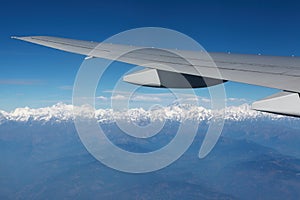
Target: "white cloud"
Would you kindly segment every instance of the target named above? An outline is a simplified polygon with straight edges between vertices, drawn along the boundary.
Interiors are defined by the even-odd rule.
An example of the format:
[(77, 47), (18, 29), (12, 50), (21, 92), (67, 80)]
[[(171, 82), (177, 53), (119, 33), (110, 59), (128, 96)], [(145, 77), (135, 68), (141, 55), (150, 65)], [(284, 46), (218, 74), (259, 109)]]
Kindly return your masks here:
[(123, 100), (140, 101), (156, 102), (160, 102), (161, 100), (162, 99), (156, 96), (151, 94), (150, 96), (150, 94), (136, 95), (130, 96), (130, 94), (128, 93), (124, 93), (121, 95), (122, 94), (113, 95), (111, 98), (111, 100)]
[(107, 101), (109, 99), (107, 97), (103, 96), (99, 96), (95, 98), (103, 101)]
[(232, 98), (228, 98), (225, 100), (229, 103), (249, 103), (249, 100), (242, 98), (234, 98), (230, 97)]
[[(173, 94), (170, 90), (170, 92), (155, 93), (148, 94), (150, 93), (132, 93), (127, 91), (111, 90), (107, 90), (106, 93), (110, 93), (114, 95), (111, 99), (118, 100), (128, 100), (128, 99), (134, 102), (164, 102), (168, 104), (168, 102), (174, 102), (187, 103), (194, 104), (196, 103), (202, 106), (209, 107), (211, 106), (212, 99), (210, 99), (210, 96), (199, 96), (190, 92), (188, 93), (177, 91)], [(251, 101), (247, 99), (241, 98), (240, 98), (229, 97), (225, 99), (225, 101), (229, 106), (231, 105), (235, 105), (237, 106), (246, 103), (251, 103)]]
[(115, 95), (110, 98), (113, 100), (124, 100), (128, 99), (126, 96), (122, 95)]
[(150, 95), (152, 96), (148, 95), (136, 95), (138, 96), (133, 96), (135, 97), (131, 98), (131, 100), (136, 101), (146, 101), (155, 102), (159, 102), (162, 100), (158, 97), (157, 97)]
[(198, 97), (199, 100), (206, 103), (210, 103), (211, 101), (211, 99), (206, 98), (202, 97)]

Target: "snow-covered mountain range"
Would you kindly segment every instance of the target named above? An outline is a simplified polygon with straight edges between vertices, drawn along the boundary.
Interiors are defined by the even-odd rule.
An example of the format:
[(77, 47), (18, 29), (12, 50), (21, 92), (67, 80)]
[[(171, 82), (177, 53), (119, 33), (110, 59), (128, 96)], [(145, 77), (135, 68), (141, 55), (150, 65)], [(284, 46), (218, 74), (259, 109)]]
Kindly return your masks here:
[[(95, 117), (100, 123), (109, 123), (118, 120), (141, 121), (148, 120), (152, 121), (159, 120), (170, 120), (175, 121), (194, 120), (199, 121), (210, 120), (216, 115), (224, 115), (225, 120), (231, 120), (238, 121), (250, 119), (266, 118), (272, 120), (276, 120), (287, 119), (288, 117), (272, 114), (264, 113), (252, 110), (248, 104), (244, 104), (240, 106), (232, 107), (228, 107), (224, 110), (213, 111), (202, 107), (185, 104), (175, 104), (170, 106), (149, 110), (145, 110), (142, 108), (134, 108), (123, 111), (115, 111), (111, 109), (97, 109), (92, 117)], [(34, 109), (28, 107), (18, 108), (10, 112), (0, 111), (0, 124), (10, 121), (21, 122), (31, 122), (35, 121), (46, 122), (65, 122), (72, 121), (74, 117), (82, 115), (83, 112), (73, 112), (73, 106), (62, 103), (58, 103), (52, 106)], [(288, 119), (294, 119), (293, 117)]]

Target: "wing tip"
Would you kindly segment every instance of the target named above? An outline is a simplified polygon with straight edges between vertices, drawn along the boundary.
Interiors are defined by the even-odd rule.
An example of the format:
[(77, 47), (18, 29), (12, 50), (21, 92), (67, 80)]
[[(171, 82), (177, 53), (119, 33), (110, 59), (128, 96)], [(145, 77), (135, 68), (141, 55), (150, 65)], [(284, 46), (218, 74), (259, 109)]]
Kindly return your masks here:
[(29, 37), (24, 37), (16, 36), (12, 36), (9, 38), (19, 40), (23, 40)]
[(11, 39), (19, 39), (21, 37), (15, 36), (11, 36)]
[(40, 37), (38, 36), (12, 36), (9, 38), (14, 39), (23, 40), (30, 39), (34, 39)]

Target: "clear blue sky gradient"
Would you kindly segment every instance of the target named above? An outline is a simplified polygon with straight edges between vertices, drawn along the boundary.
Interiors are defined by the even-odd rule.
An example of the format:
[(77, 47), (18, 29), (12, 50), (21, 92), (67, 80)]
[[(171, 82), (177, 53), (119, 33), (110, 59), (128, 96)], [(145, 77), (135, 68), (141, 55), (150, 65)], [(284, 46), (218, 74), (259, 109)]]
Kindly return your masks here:
[[(46, 35), (97, 41), (101, 41), (119, 32), (134, 28), (151, 26), (169, 28), (179, 31), (197, 40), (207, 51), (220, 52), (231, 52), (255, 54), (282, 55), (288, 56), (295, 55), (300, 55), (300, 3), (296, 1), (266, 1), (262, 0), (226, 1), (142, 1), (73, 1), (9, 1), (3, 0), (0, 7), (0, 71), (0, 109), (7, 110), (25, 106), (35, 107), (48, 106), (60, 101), (70, 103), (72, 92), (69, 88), (73, 83), (78, 69), (82, 61), (83, 56), (63, 52), (10, 39), (12, 35), (22, 36), (33, 35)], [(235, 83), (226, 83), (227, 96), (235, 98), (243, 98), (252, 101), (274, 93), (277, 90)], [(111, 81), (103, 87), (108, 90), (112, 88)], [(202, 90), (197, 90), (201, 95)]]

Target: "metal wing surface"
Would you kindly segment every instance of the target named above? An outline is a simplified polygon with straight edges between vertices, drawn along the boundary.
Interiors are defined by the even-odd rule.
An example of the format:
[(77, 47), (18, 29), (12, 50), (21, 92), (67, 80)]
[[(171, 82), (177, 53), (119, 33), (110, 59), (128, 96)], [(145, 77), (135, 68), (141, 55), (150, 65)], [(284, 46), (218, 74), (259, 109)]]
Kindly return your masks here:
[[(204, 87), (219, 84), (225, 81), (231, 81), (262, 86), (279, 89), (285, 92), (254, 103), (253, 108), (257, 110), (295, 116), (300, 116), (300, 102), (298, 93), (300, 93), (300, 57), (288, 57), (238, 54), (216, 53), (209, 53), (209, 57), (205, 52), (186, 51), (178, 50), (162, 49), (115, 44), (101, 43), (77, 40), (43, 36), (33, 36), (31, 37), (13, 37), (13, 38), (69, 52), (85, 55), (90, 58), (94, 57), (101, 58), (123, 62), (135, 65), (143, 66), (147, 69), (126, 76), (123, 80), (136, 84), (158, 87), (162, 86), (167, 87), (187, 87), (177, 74), (183, 75), (192, 87)], [(285, 104), (285, 108), (277, 109), (283, 104)], [(202, 78), (205, 78), (204, 83)]]

